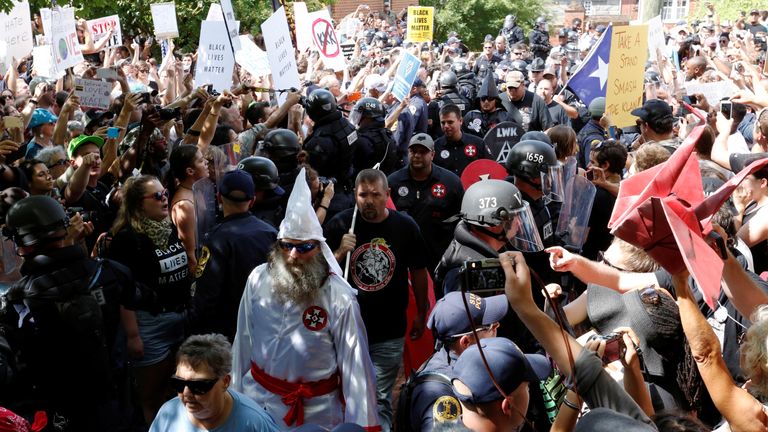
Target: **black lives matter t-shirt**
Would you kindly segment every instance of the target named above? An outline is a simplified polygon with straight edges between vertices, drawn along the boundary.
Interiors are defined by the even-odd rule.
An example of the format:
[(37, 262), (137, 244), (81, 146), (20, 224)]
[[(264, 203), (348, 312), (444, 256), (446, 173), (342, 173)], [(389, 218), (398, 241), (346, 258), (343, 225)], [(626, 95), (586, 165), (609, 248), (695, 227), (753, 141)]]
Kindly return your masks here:
[[(389, 209), (389, 216), (382, 223), (368, 223), (358, 214), (354, 231), (357, 240), (355, 249), (351, 253), (348, 282), (358, 291), (357, 298), (368, 335), (369, 343), (377, 343), (406, 336), (406, 311), (408, 304), (408, 269), (425, 268), (427, 252), (419, 227), (411, 217)], [(335, 250), (339, 247), (342, 236), (349, 231), (354, 210), (349, 209), (340, 213), (327, 223), (325, 233), (330, 249)]]

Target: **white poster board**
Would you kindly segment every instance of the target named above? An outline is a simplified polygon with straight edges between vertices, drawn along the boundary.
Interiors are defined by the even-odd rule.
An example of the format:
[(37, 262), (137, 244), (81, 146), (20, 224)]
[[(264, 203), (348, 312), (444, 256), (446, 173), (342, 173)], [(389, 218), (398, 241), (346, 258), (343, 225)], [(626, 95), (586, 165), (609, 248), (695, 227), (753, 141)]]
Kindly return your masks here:
[(96, 44), (106, 36), (111, 25), (115, 27), (113, 32), (110, 40), (104, 48), (113, 48), (122, 45), (122, 33), (119, 15), (112, 15), (105, 17), (87, 21), (87, 24), (93, 36), (94, 42)]
[(262, 50), (246, 35), (239, 36), (241, 49), (235, 53), (235, 61), (254, 77), (269, 75), (271, 72), (266, 52)]
[(73, 67), (83, 61), (83, 56), (80, 49), (75, 26), (76, 22), (74, 12), (74, 8), (51, 9), (51, 36), (50, 40), (52, 49), (54, 63), (56, 70), (60, 73), (68, 68)]
[(201, 27), (195, 77), (195, 82), (197, 87), (211, 84), (216, 91), (221, 92), (232, 89), (232, 75), (234, 67), (234, 60), (225, 26), (224, 21), (202, 21)]
[[(290, 31), (288, 26), (284, 7), (280, 7), (277, 11), (270, 16), (261, 26), (262, 32), (267, 50), (267, 54), (272, 74), (274, 89), (300, 88), (299, 78)], [(281, 105), (288, 96), (284, 93), (278, 93), (278, 101)]]
[(718, 82), (704, 83), (699, 84), (689, 83), (685, 84), (687, 95), (692, 95), (698, 93), (703, 94), (707, 101), (712, 106), (719, 106), (720, 101), (724, 98), (730, 98), (738, 89), (731, 81), (718, 81)]
[(657, 48), (664, 56), (666, 51), (666, 45), (661, 16), (660, 15), (651, 19), (647, 22), (648, 28), (648, 48), (650, 57), (658, 62), (657, 53)]
[(304, 52), (313, 47), (313, 45), (309, 13), (305, 2), (294, 2), (294, 16), (296, 39), (297, 48), (299, 52)]
[(59, 72), (54, 67), (52, 55), (52, 49), (50, 45), (40, 45), (33, 48), (33, 52), (32, 53), (34, 58), (33, 69), (37, 76), (53, 78), (57, 79), (64, 75), (64, 71)]
[(151, 11), (153, 20), (155, 37), (158, 39), (166, 39), (175, 38), (179, 36), (176, 13), (175, 3), (171, 2), (165, 3), (156, 3), (151, 5)]
[(231, 40), (234, 51), (237, 52), (240, 48), (239, 31), (239, 27), (240, 23), (236, 19), (234, 11), (231, 0), (220, 0), (221, 4), (221, 8), (228, 27), (230, 40)]
[(80, 105), (84, 107), (96, 108), (106, 110), (110, 108), (110, 95), (113, 88), (113, 83), (97, 80), (92, 80), (79, 78), (75, 78), (75, 89), (74, 94), (80, 98)]
[(346, 61), (341, 50), (339, 38), (334, 29), (330, 15), (327, 9), (323, 9), (309, 14), (309, 26), (314, 44), (323, 60), (324, 65), (338, 71), (344, 70), (346, 66)]
[(2, 29), (2, 39), (6, 44), (6, 50), (4, 57), (6, 65), (11, 65), (13, 57), (19, 60), (32, 52), (33, 46), (33, 38), (32, 33), (29, 2), (25, 0), (21, 2), (15, 2), (13, 9), (8, 14), (0, 13), (0, 25)]

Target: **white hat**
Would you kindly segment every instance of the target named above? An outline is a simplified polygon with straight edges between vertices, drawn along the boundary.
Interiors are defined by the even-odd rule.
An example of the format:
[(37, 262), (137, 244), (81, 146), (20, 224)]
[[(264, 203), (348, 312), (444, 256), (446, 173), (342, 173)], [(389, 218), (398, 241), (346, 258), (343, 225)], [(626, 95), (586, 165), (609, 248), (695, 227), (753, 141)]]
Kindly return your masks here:
[(286, 214), (280, 225), (278, 239), (289, 239), (305, 241), (310, 240), (315, 240), (320, 242), (322, 253), (328, 263), (331, 272), (343, 278), (343, 273), (331, 250), (327, 244), (323, 235), (323, 231), (314, 209), (311, 204), (311, 193), (306, 178), (305, 170), (303, 167), (297, 177), (292, 191), (288, 201)]
[(378, 74), (371, 74), (366, 77), (364, 81), (364, 85), (366, 89), (375, 89), (381, 93), (385, 92), (386, 88), (387, 88), (388, 80), (384, 77)]

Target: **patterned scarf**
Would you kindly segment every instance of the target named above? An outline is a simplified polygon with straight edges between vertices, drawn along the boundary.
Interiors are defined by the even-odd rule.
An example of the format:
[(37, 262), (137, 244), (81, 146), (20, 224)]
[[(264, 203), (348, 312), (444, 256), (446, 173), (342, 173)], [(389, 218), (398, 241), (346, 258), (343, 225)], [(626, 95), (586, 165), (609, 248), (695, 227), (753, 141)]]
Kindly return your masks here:
[(169, 238), (172, 231), (172, 225), (170, 219), (165, 219), (158, 221), (147, 218), (143, 218), (139, 220), (139, 227), (138, 232), (142, 233), (148, 236), (156, 247), (162, 250), (166, 250), (168, 247)]

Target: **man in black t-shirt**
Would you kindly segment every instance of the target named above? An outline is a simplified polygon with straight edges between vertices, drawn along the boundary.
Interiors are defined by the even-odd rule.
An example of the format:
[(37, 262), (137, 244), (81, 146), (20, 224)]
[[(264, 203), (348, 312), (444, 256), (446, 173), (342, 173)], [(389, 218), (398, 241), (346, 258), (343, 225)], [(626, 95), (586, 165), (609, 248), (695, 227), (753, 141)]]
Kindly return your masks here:
[[(411, 217), (386, 208), (389, 195), (388, 180), (380, 170), (367, 169), (360, 172), (355, 181), (356, 210), (350, 209), (341, 212), (328, 222), (325, 232), (328, 244), (334, 252), (335, 257), (342, 266), (349, 253), (348, 281), (352, 287), (357, 289), (357, 297), (368, 338), (371, 358), (376, 370), (379, 415), (384, 432), (391, 429), (393, 411), (391, 403), (392, 392), (402, 359), (403, 345), (407, 326), (406, 311), (408, 304), (408, 277), (409, 271), (417, 308), (417, 314), (413, 321), (410, 335), (411, 339), (418, 339), (423, 334), (428, 306), (427, 287), (428, 280), (425, 259), (427, 252), (419, 227)], [(352, 221), (355, 211), (359, 211), (354, 226)]]
[(524, 83), (525, 79), (521, 72), (513, 72), (507, 75), (506, 81), (507, 91), (499, 96), (504, 108), (508, 111), (515, 121), (523, 125), (525, 131), (544, 131), (548, 129), (552, 126), (552, 122), (549, 111), (545, 102), (541, 97), (525, 88)]
[(435, 158), (434, 163), (460, 176), (466, 166), (478, 159), (490, 159), (491, 155), (483, 139), (477, 136), (462, 131), (463, 120), (458, 106), (450, 104), (443, 106), (440, 110), (440, 123), (444, 134), (434, 142)]

